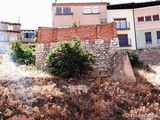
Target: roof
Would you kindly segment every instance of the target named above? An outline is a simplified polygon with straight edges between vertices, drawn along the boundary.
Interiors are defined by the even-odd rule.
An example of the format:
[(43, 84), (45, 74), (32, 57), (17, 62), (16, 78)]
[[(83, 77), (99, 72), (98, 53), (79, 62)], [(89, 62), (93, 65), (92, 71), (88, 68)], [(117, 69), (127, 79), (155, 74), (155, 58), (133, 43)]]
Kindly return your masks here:
[(0, 30), (0, 32), (9, 32), (16, 33), (20, 33), (20, 31), (10, 30)]
[(22, 31), (20, 32), (25, 31), (34, 31), (36, 30), (27, 29), (23, 29), (19, 31)]
[(21, 26), (21, 24), (19, 23), (13, 23), (1, 21), (0, 24), (4, 24), (13, 25), (17, 25)]
[(154, 6), (160, 5), (160, 1), (149, 1), (151, 2), (147, 2), (133, 3), (135, 2), (131, 3), (119, 4), (112, 5), (108, 5), (107, 8), (108, 9), (110, 10), (115, 9), (129, 9), (140, 8)]
[(110, 3), (104, 2), (86, 2), (84, 3), (52, 3), (52, 6), (79, 6), (92, 5), (106, 5)]

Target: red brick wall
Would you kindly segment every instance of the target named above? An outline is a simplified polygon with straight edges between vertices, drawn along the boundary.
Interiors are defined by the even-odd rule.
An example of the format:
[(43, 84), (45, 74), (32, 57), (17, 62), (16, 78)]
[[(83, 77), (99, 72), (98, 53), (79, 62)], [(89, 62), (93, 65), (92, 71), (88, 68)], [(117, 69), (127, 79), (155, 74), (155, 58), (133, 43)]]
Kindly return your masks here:
[(104, 38), (105, 42), (109, 42), (109, 39), (117, 37), (117, 33), (115, 23), (110, 23), (106, 24), (92, 25), (83, 26), (72, 28), (51, 28), (39, 27), (38, 32), (38, 43), (43, 43), (48, 44), (46, 43), (54, 42), (62, 40), (71, 40), (76, 34), (82, 40), (86, 40), (93, 41), (98, 38)]

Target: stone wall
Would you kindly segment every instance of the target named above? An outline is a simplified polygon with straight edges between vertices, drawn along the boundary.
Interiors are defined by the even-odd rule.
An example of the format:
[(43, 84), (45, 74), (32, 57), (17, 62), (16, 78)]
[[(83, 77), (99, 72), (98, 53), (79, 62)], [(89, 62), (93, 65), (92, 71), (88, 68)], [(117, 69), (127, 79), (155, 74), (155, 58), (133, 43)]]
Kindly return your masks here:
[[(96, 39), (95, 42), (90, 43), (89, 40), (86, 40), (82, 41), (82, 47), (84, 47), (88, 52), (92, 53), (95, 57), (95, 63), (96, 64), (92, 65), (94, 69), (95, 70), (90, 73), (90, 76), (95, 77), (111, 77), (112, 80), (128, 80), (131, 82), (135, 82), (136, 80), (129, 60), (128, 55), (125, 50), (119, 50), (118, 43), (117, 45), (118, 41), (117, 39), (112, 39), (111, 38), (110, 43), (103, 42), (105, 41), (102, 39)], [(36, 52), (36, 66), (41, 67), (39, 68), (45, 69), (43, 63), (46, 56), (51, 50), (53, 51), (60, 45), (57, 43), (51, 43), (49, 44), (38, 44)]]
[[(116, 39), (110, 39), (110, 42), (108, 43), (104, 42), (104, 40), (102, 39), (97, 39), (93, 42), (89, 42), (89, 40), (86, 40), (82, 41), (82, 45), (88, 52), (92, 53), (95, 57), (95, 64), (93, 65), (94, 71), (95, 72), (92, 72), (94, 76), (100, 76), (98, 75), (105, 77), (109, 76), (113, 72), (114, 60), (114, 55), (116, 51), (117, 53), (118, 47), (118, 39), (114, 38)], [(59, 44), (57, 43), (51, 43), (49, 44), (39, 44), (37, 45), (36, 54), (36, 66), (43, 69), (45, 68), (43, 63), (46, 56), (49, 52), (49, 51), (53, 50), (57, 48)]]
[(156, 65), (154, 66), (160, 65), (160, 56), (159, 58), (160, 54), (160, 48), (147, 48), (145, 49), (138, 50), (134, 51), (138, 54), (140, 60), (144, 62), (144, 64), (149, 65)]

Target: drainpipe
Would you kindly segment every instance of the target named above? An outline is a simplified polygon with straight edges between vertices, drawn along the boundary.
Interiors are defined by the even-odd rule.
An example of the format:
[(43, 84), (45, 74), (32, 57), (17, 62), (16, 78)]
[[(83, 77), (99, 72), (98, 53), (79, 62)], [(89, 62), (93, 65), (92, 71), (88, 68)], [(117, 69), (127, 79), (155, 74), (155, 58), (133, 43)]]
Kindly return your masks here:
[(136, 30), (135, 21), (134, 8), (132, 9), (133, 17), (134, 29), (135, 35), (135, 39), (136, 49), (137, 51), (137, 39)]

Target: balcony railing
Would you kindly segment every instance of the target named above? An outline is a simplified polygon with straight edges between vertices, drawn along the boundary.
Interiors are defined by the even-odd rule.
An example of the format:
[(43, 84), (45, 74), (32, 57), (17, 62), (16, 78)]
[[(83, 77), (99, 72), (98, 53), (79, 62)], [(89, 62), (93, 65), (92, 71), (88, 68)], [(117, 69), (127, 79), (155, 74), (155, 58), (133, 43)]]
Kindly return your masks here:
[(107, 23), (107, 19), (100, 19), (100, 23), (103, 24), (103, 23)]
[(117, 30), (129, 30), (130, 28), (130, 22), (116, 22), (115, 21)]
[(119, 41), (119, 46), (122, 47), (131, 47), (132, 45), (132, 43), (131, 38), (126, 39), (120, 40)]

